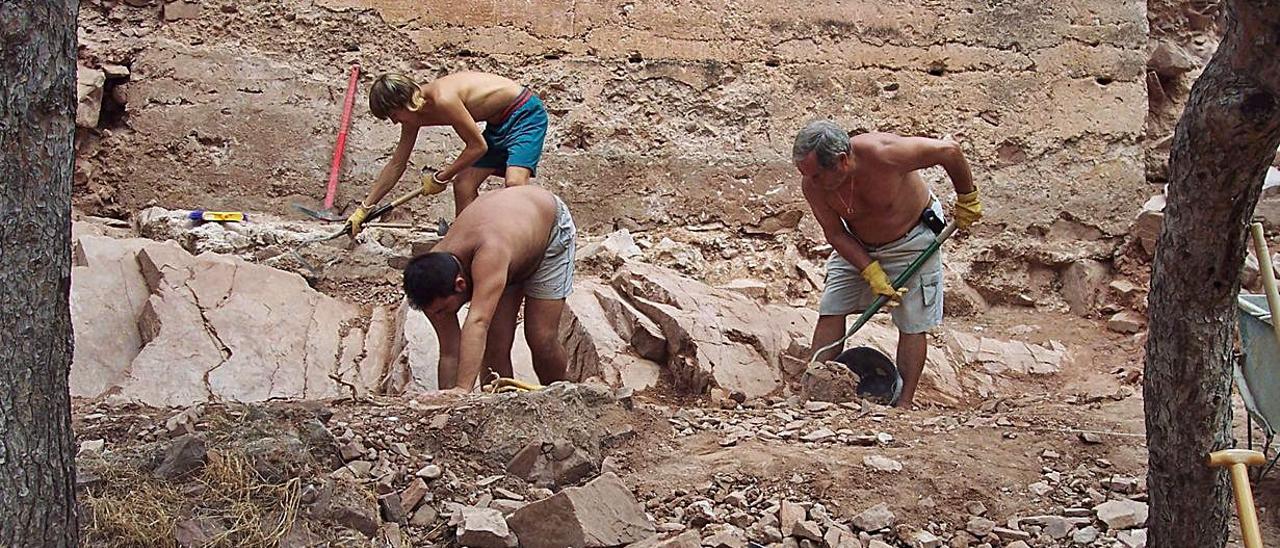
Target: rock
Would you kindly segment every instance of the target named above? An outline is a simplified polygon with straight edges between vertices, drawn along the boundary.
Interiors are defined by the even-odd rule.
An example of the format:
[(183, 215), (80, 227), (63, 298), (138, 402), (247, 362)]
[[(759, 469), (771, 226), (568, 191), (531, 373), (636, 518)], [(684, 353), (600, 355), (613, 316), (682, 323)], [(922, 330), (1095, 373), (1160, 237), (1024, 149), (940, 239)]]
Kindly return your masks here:
[(364, 456), (367, 450), (361, 443), (355, 440), (352, 440), (339, 448), (339, 453), (344, 462), (348, 462), (359, 459)]
[(1163, 211), (1166, 204), (1165, 196), (1161, 194), (1154, 196), (1144, 203), (1142, 209), (1137, 216), (1130, 232), (1148, 259), (1154, 256), (1156, 241), (1158, 237), (1164, 215)]
[(999, 527), (994, 527), (991, 532), (1001, 539), (1007, 542), (1016, 541), (1029, 541), (1033, 536), (1029, 533), (1018, 529)]
[(1115, 475), (1103, 480), (1102, 485), (1109, 490), (1126, 494), (1133, 494), (1139, 492), (1140, 482), (1139, 478), (1128, 477)]
[(382, 517), (387, 522), (399, 524), (406, 521), (405, 509), (402, 505), (401, 499), (399, 495), (395, 493), (389, 493), (378, 498), (379, 505)]
[(685, 518), (695, 527), (701, 527), (714, 522), (718, 521), (712, 502), (708, 500), (700, 500), (692, 503), (685, 508)]
[(1060, 540), (1065, 538), (1071, 534), (1075, 529), (1075, 524), (1069, 520), (1056, 516), (1047, 516), (1043, 522), (1043, 532), (1055, 540)]
[(196, 2), (188, 0), (167, 0), (163, 7), (163, 16), (165, 21), (173, 21), (183, 19), (192, 19), (200, 17), (200, 4)]
[(323, 511), (324, 517), (346, 528), (358, 531), (371, 539), (378, 535), (380, 528), (378, 516), (379, 511), (376, 503), (363, 490), (339, 479), (336, 487), (328, 498), (328, 508)]
[(979, 501), (972, 501), (965, 503), (965, 508), (968, 513), (975, 516), (981, 516), (986, 515), (987, 509), (983, 503)]
[(107, 63), (103, 63), (100, 68), (103, 72), (106, 79), (115, 80), (119, 80), (128, 79), (130, 75), (130, 71), (128, 67), (122, 65)]
[(867, 544), (867, 548), (895, 548), (889, 544), (878, 539), (871, 539)]
[(417, 527), (425, 527), (434, 523), (438, 517), (438, 513), (435, 508), (428, 504), (424, 504), (415, 512), (410, 520), (410, 525)]
[(98, 125), (102, 108), (103, 95), (106, 77), (103, 71), (89, 68), (82, 66), (77, 66), (77, 78), (76, 82), (77, 94), (77, 103), (75, 120), (77, 127), (88, 128), (94, 128)]
[(1109, 280), (1109, 269), (1105, 264), (1089, 259), (1082, 259), (1073, 263), (1062, 272), (1062, 295), (1067, 302), (1072, 313), (1084, 317), (1092, 316), (1105, 297)]
[(517, 536), (513, 535), (501, 513), (496, 510), (486, 508), (464, 507), (461, 511), (461, 522), (457, 528), (457, 540), (460, 546), (479, 548), (513, 548), (517, 546)]
[(598, 467), (587, 453), (566, 441), (549, 442), (534, 439), (512, 457), (506, 468), (507, 473), (539, 486), (557, 487), (575, 484), (593, 475), (598, 471)]
[(666, 363), (676, 389), (689, 393), (704, 393), (712, 386), (743, 393), (749, 398), (761, 397), (782, 388), (783, 356), (804, 359), (816, 314), (811, 311), (779, 306), (763, 305), (735, 292), (712, 288), (664, 268), (634, 262), (623, 267), (612, 281), (613, 287), (641, 312), (657, 324), (666, 340), (669, 355)]
[(442, 469), (437, 465), (432, 464), (424, 467), (417, 471), (415, 474), (418, 478), (421, 478), (427, 481), (431, 481), (440, 478), (443, 474)]
[(627, 548), (699, 548), (703, 547), (700, 537), (696, 532), (690, 531), (686, 531), (676, 536), (668, 538), (664, 538), (665, 535), (661, 533), (656, 534), (630, 546)]
[(807, 517), (805, 509), (799, 504), (789, 501), (783, 500), (780, 505), (778, 516), (779, 525), (782, 536), (786, 537), (795, 536), (795, 525)]
[(992, 533), (996, 525), (994, 521), (984, 518), (975, 516), (970, 518), (965, 528), (970, 533), (979, 538), (983, 538)]
[(204, 466), (207, 458), (207, 452), (204, 439), (196, 435), (185, 435), (173, 440), (169, 445), (162, 460), (152, 473), (157, 478), (172, 480), (182, 477)]
[(194, 548), (212, 545), (219, 536), (226, 532), (226, 528), (217, 517), (205, 516), (179, 521), (174, 528), (174, 541), (180, 548)]
[(806, 368), (801, 379), (803, 399), (813, 401), (840, 403), (855, 401), (860, 378), (846, 366), (838, 362), (829, 361), (821, 363), (815, 362)]
[(800, 437), (803, 441), (816, 443), (828, 440), (835, 437), (835, 433), (827, 427), (821, 427)]
[(1099, 537), (1099, 530), (1092, 526), (1090, 526), (1077, 530), (1072, 536), (1072, 541), (1077, 544), (1086, 545), (1091, 544)]
[(1107, 322), (1106, 327), (1114, 332), (1130, 334), (1139, 332), (1143, 327), (1145, 321), (1141, 315), (1131, 311), (1122, 311), (1112, 316)]
[(1117, 534), (1117, 539), (1128, 548), (1145, 548), (1147, 544), (1147, 529), (1137, 529), (1133, 530), (1121, 531)]
[(732, 280), (725, 284), (718, 286), (718, 288), (739, 293), (753, 299), (761, 300), (766, 297), (768, 289), (766, 284), (760, 280), (752, 279), (740, 279)]
[(702, 546), (710, 548), (748, 548), (748, 541), (744, 532), (740, 528), (730, 525), (725, 525), (715, 528), (715, 533), (701, 540)]
[(1078, 436), (1081, 441), (1086, 444), (1095, 445), (1103, 443), (1102, 437), (1096, 433), (1090, 432), (1082, 432)]
[(1016, 541), (1010, 543), (1006, 545), (1006, 548), (1031, 548), (1026, 542), (1020, 540)]
[(166, 420), (165, 429), (170, 437), (176, 437), (187, 434), (194, 434), (196, 431), (196, 425), (202, 412), (202, 406), (198, 405), (194, 405), (173, 416)]
[(1152, 51), (1147, 63), (1147, 68), (1154, 71), (1161, 77), (1167, 79), (1173, 79), (1193, 70), (1197, 67), (1195, 61), (1180, 45), (1169, 41), (1161, 40)]
[(1106, 524), (1109, 530), (1118, 530), (1135, 528), (1145, 524), (1148, 516), (1148, 507), (1146, 503), (1125, 499), (1105, 502), (1094, 507), (1094, 513), (1099, 520)]
[(660, 362), (666, 359), (667, 350), (665, 339), (656, 325), (619, 296), (613, 288), (588, 280), (575, 283), (574, 292), (567, 298), (561, 326), (561, 340), (569, 354), (568, 379), (600, 378), (608, 384), (640, 391), (650, 388), (657, 383), (661, 369)]
[(801, 520), (794, 526), (793, 536), (817, 542), (823, 542), (823, 537), (821, 527), (815, 522), (806, 520)]
[(918, 530), (908, 535), (907, 540), (909, 545), (913, 548), (940, 548), (943, 542), (935, 535), (928, 531)]
[(97, 456), (102, 454), (105, 447), (105, 439), (99, 439), (95, 440), (88, 440), (81, 442), (76, 457), (81, 458), (89, 456)]
[(1044, 497), (1053, 491), (1052, 487), (1046, 482), (1034, 482), (1028, 486), (1028, 490), (1037, 497)]
[(615, 546), (643, 540), (655, 532), (653, 525), (631, 493), (616, 475), (604, 474), (581, 487), (568, 488), (546, 499), (527, 504), (509, 517), (508, 522), (525, 548), (549, 548)]
[(508, 499), (496, 499), (487, 506), (490, 508), (499, 511), (505, 516), (510, 515), (526, 504), (524, 501)]
[(885, 503), (880, 503), (862, 512), (853, 518), (850, 523), (861, 531), (874, 532), (892, 526), (896, 518)]
[(642, 251), (636, 244), (631, 234), (627, 229), (623, 228), (609, 234), (600, 242), (587, 245), (577, 255), (578, 259), (583, 260), (599, 255), (605, 257), (613, 258), (613, 257), (626, 259), (640, 255)]
[[(82, 236), (76, 242), (77, 265), (73, 272), (72, 309), (78, 351), (72, 365), (72, 395), (97, 397), (108, 391), (151, 406), (186, 406), (207, 400), (260, 401), (271, 399), (320, 399), (342, 395), (344, 391), (332, 375), (359, 385), (356, 362), (362, 351), (385, 343), (366, 340), (358, 327), (345, 332), (342, 326), (358, 322), (362, 316), (358, 306), (321, 295), (300, 276), (235, 258), (206, 253), (194, 258), (172, 241), (163, 243), (141, 239), (113, 240)], [(385, 364), (372, 364), (365, 373), (376, 382)], [(116, 304), (107, 305), (97, 292), (118, 296)], [(106, 358), (119, 361), (107, 365)]]
[(902, 470), (904, 466), (900, 462), (890, 458), (878, 455), (868, 455), (863, 458), (863, 465), (871, 469), (883, 472), (898, 472)]

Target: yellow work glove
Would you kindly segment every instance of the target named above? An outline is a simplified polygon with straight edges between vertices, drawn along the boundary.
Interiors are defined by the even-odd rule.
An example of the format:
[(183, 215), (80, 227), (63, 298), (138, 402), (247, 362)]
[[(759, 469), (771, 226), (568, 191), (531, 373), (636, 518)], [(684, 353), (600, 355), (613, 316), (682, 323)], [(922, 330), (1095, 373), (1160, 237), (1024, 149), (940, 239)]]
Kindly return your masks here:
[(870, 287), (875, 294), (887, 297), (886, 307), (890, 307), (900, 301), (902, 296), (907, 292), (907, 288), (901, 288), (895, 289), (892, 284), (887, 275), (878, 261), (874, 261), (861, 271), (862, 277), (867, 281)]
[(978, 190), (976, 188), (972, 191), (964, 194), (958, 194), (956, 204), (954, 215), (958, 228), (967, 228), (981, 219), (982, 215), (982, 208), (979, 198)]
[(369, 210), (361, 204), (351, 215), (348, 219), (347, 222), (350, 228), (350, 234), (352, 238), (356, 237), (362, 229), (362, 225), (366, 218)]
[(447, 187), (446, 183), (436, 179), (436, 172), (431, 172), (423, 175), (422, 190), (424, 195), (433, 195), (444, 191)]

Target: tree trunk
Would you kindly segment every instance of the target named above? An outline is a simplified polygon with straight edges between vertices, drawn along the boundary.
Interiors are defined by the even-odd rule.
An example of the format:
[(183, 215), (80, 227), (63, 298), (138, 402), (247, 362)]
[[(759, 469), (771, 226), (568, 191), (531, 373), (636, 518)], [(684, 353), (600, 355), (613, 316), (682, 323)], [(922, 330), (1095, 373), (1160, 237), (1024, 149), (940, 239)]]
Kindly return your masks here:
[(1147, 525), (1151, 547), (1222, 547), (1232, 518), (1226, 474), (1205, 466), (1207, 453), (1230, 446), (1231, 364), (1241, 266), (1247, 242), (1247, 226), (1257, 201), (1265, 172), (1280, 140), (1280, 0), (1231, 0), (1226, 4), (1227, 30), (1218, 50), (1192, 89), (1188, 104), (1176, 128), (1171, 154), (1167, 205), (1152, 272), (1144, 391), (1149, 461), (1150, 518)]
[(75, 446), (71, 428), (68, 377), (73, 349), (69, 304), (70, 272), (70, 194), (74, 158), (73, 154), (78, 0), (0, 0), (0, 179), (0, 547), (67, 547), (77, 545), (78, 530), (75, 501)]

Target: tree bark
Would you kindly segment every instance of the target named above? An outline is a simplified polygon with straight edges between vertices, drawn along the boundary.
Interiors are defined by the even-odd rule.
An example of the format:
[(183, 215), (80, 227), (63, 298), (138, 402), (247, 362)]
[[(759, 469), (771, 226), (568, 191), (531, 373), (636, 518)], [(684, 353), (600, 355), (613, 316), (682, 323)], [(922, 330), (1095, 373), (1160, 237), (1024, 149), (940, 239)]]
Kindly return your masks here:
[(1152, 272), (1144, 391), (1149, 459), (1149, 539), (1151, 547), (1220, 547), (1225, 545), (1231, 513), (1227, 475), (1204, 464), (1208, 452), (1230, 447), (1232, 357), (1241, 266), (1247, 243), (1247, 226), (1258, 199), (1265, 172), (1280, 141), (1280, 0), (1232, 0), (1226, 3), (1226, 31), (1218, 50), (1192, 89), (1188, 104), (1176, 128), (1171, 153), (1167, 205)]
[(78, 529), (75, 500), (75, 446), (71, 428), (68, 377), (73, 349), (69, 304), (70, 272), (70, 202), (73, 156), (78, 0), (0, 0), (0, 167), (0, 547), (68, 547), (77, 545)]

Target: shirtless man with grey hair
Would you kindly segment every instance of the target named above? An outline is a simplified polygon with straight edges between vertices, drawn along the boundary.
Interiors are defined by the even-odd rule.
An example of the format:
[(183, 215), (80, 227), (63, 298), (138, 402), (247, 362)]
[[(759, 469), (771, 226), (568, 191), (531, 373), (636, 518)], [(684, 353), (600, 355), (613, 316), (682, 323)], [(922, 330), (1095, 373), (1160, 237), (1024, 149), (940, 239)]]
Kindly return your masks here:
[[(927, 351), (926, 331), (941, 324), (943, 305), (942, 252), (935, 253), (903, 288), (894, 288), (892, 282), (933, 240), (944, 224), (941, 206), (916, 171), (933, 166), (944, 167), (958, 195), (955, 217), (959, 228), (966, 228), (981, 218), (981, 207), (972, 174), (959, 145), (953, 141), (870, 132), (852, 137), (838, 125), (825, 119), (807, 124), (794, 139), (793, 160), (802, 176), (802, 191), (833, 250), (829, 260), (812, 346), (816, 351), (843, 336), (848, 314), (864, 311), (879, 294), (888, 297), (899, 336), (896, 361), (904, 383), (896, 406), (909, 408), (924, 367)], [(837, 355), (834, 349), (817, 358), (826, 361)]]

